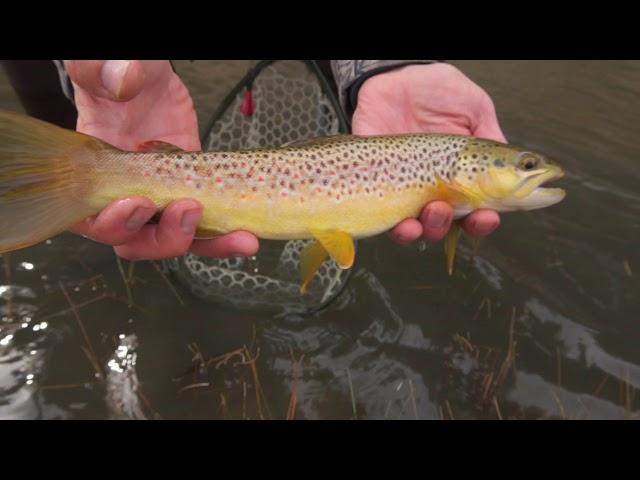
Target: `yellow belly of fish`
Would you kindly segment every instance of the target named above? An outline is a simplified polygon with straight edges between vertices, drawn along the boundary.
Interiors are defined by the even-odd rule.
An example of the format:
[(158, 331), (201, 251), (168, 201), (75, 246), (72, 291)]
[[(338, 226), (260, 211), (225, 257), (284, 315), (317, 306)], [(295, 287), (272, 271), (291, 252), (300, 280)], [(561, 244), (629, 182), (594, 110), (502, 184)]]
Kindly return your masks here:
[(264, 239), (280, 240), (309, 239), (313, 237), (311, 230), (335, 230), (347, 233), (355, 239), (373, 236), (388, 230), (405, 218), (416, 217), (426, 202), (424, 192), (408, 192), (389, 193), (382, 198), (372, 196), (368, 197), (354, 197), (338, 201), (333, 199), (317, 198), (306, 199), (302, 201), (294, 196), (289, 198), (268, 199), (265, 195), (245, 196), (240, 195), (206, 196), (200, 198), (205, 207), (200, 229), (225, 233), (237, 230), (247, 230)]
[[(104, 208), (109, 202), (123, 198), (123, 190), (129, 195), (140, 195), (148, 197), (161, 209), (178, 198), (195, 198), (205, 206), (203, 216), (198, 230), (203, 233), (222, 234), (238, 230), (248, 231), (263, 239), (280, 240), (309, 239), (313, 237), (311, 230), (337, 230), (347, 233), (356, 239), (369, 237), (385, 232), (404, 219), (417, 217), (425, 204), (436, 197), (437, 193), (431, 188), (396, 191), (390, 188), (380, 198), (377, 193), (350, 196), (339, 201), (323, 193), (302, 192), (284, 197), (277, 193), (271, 194), (271, 198), (263, 191), (249, 193), (231, 188), (216, 190), (196, 190), (183, 185), (168, 187), (147, 181), (125, 185), (121, 183), (115, 188), (96, 188), (90, 202), (98, 209)], [(103, 186), (116, 184), (104, 182)]]

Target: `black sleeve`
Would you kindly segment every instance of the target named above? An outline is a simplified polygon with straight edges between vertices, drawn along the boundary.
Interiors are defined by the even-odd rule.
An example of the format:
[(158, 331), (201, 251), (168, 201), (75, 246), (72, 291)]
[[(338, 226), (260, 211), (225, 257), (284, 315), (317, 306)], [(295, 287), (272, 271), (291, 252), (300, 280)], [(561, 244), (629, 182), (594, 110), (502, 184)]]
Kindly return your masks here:
[(65, 94), (62, 86), (60, 73), (53, 61), (15, 60), (4, 60), (3, 66), (11, 84), (20, 100), (27, 114), (36, 118), (70, 129), (76, 129), (77, 113), (74, 105)]

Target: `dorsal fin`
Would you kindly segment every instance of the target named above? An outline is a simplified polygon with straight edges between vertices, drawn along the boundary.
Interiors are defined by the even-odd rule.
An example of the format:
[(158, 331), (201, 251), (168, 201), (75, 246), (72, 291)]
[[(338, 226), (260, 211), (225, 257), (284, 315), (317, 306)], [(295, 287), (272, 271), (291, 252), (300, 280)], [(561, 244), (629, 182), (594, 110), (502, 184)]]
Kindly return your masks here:
[(142, 152), (162, 152), (166, 153), (173, 152), (183, 152), (184, 150), (172, 144), (163, 141), (151, 140), (138, 145), (137, 151)]
[(280, 147), (283, 148), (295, 146), (296, 147), (303, 146), (320, 145), (332, 142), (336, 142), (347, 141), (356, 137), (354, 135), (344, 134), (335, 134), (337, 135), (332, 135), (320, 137), (314, 137), (301, 140), (297, 140), (285, 143)]

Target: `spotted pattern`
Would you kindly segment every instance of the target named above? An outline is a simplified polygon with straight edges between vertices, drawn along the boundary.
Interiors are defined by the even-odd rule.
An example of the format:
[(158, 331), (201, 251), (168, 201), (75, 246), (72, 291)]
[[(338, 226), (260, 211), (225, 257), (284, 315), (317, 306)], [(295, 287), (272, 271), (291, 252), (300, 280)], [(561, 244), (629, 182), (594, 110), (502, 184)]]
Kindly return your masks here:
[(198, 190), (224, 191), (231, 188), (242, 199), (248, 199), (257, 194), (265, 195), (270, 199), (286, 198), (301, 202), (328, 199), (338, 203), (356, 197), (380, 197), (409, 190), (423, 190), (438, 183), (438, 179), (449, 183), (456, 174), (472, 175), (485, 170), (490, 158), (480, 150), (476, 153), (466, 153), (471, 138), (462, 136), (414, 134), (406, 135), (367, 137), (345, 136), (330, 137), (275, 149), (244, 150), (233, 152), (165, 153), (137, 154), (144, 176), (170, 184), (179, 183)]

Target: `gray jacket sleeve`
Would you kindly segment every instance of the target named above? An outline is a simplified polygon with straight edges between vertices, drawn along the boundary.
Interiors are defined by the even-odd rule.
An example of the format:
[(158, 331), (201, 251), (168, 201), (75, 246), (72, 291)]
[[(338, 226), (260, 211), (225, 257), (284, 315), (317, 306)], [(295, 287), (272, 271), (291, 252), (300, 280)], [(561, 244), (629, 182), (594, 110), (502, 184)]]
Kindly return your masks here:
[[(379, 73), (410, 64), (428, 64), (437, 62), (440, 60), (331, 60), (331, 67), (337, 86), (341, 105), (348, 113), (352, 113), (357, 104), (357, 96), (360, 86), (369, 78)], [(66, 71), (62, 60), (53, 60), (58, 72), (62, 90), (65, 96), (75, 105), (73, 86)]]
[(331, 66), (338, 89), (339, 99), (342, 106), (348, 113), (352, 113), (357, 104), (357, 94), (364, 81), (374, 75), (402, 66), (412, 64), (428, 64), (437, 62), (440, 60), (331, 60)]

